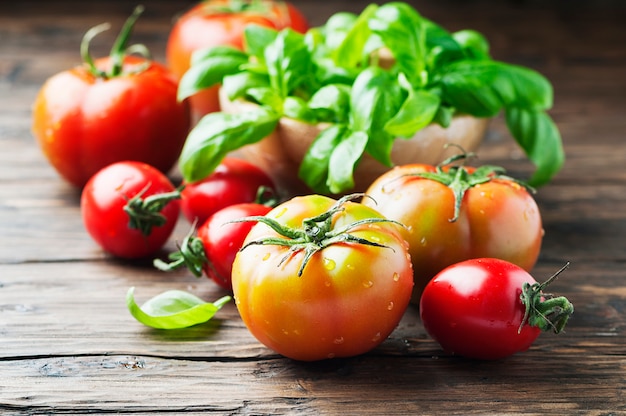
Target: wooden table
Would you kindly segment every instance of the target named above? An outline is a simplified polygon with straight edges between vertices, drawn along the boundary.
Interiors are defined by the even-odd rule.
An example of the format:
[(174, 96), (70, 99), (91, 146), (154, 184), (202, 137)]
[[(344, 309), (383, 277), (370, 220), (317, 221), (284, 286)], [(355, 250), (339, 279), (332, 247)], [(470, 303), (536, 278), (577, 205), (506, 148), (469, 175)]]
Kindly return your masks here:
[[(183, 271), (165, 275), (147, 264), (123, 262), (104, 255), (82, 228), (79, 206), (79, 192), (62, 181), (45, 161), (30, 132), (30, 104), (46, 77), (77, 64), (79, 40), (86, 29), (105, 20), (119, 27), (135, 3), (120, 1), (23, 1), (1, 2), (0, 16), (0, 414), (212, 413), (217, 414), (553, 414), (626, 415), (626, 267), (626, 169), (626, 29), (626, 10), (620, 1), (531, 1), (527, 2), (424, 0), (418, 2), (421, 13), (450, 29), (475, 28), (488, 36), (495, 58), (535, 68), (552, 80), (556, 92), (553, 116), (563, 135), (568, 160), (560, 174), (536, 195), (545, 223), (545, 241), (534, 275), (545, 279), (568, 260), (572, 267), (552, 286), (553, 291), (568, 296), (577, 309), (565, 334), (543, 334), (529, 351), (498, 362), (478, 362), (445, 355), (426, 334), (413, 306), (390, 338), (371, 353), (356, 358), (304, 364), (277, 356), (256, 342), (243, 325), (233, 304), (227, 305), (211, 323), (184, 330), (156, 331), (137, 323), (127, 311), (124, 298), (128, 287), (135, 286), (139, 303), (168, 289), (184, 289), (210, 301), (224, 294), (206, 279), (197, 279)], [(191, 1), (150, 0), (133, 39), (147, 44), (160, 61), (173, 16), (190, 5)], [(495, 120), (479, 153), (482, 162), (503, 165), (513, 176), (526, 176), (532, 168), (519, 151), (500, 118)], [(318, 25), (337, 10), (361, 11), (367, 1), (293, 0)], [(175, 238), (181, 238), (189, 226), (182, 221)], [(110, 47), (103, 41), (94, 50), (103, 53)]]

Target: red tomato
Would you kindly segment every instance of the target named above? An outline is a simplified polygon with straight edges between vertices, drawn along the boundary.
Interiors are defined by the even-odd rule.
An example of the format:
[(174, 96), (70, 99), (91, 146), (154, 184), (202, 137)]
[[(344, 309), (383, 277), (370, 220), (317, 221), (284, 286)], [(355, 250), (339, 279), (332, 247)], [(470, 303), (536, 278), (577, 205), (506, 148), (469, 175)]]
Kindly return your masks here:
[[(111, 56), (92, 61), (87, 53), (82, 54), (86, 64), (55, 75), (46, 81), (39, 92), (34, 103), (32, 129), (46, 157), (61, 176), (77, 187), (82, 187), (92, 175), (104, 167), (117, 161), (132, 160), (143, 161), (166, 173), (175, 163), (185, 142), (190, 125), (189, 109), (187, 103), (177, 101), (177, 80), (164, 66), (142, 57), (124, 55), (125, 44), (122, 49), (112, 52)], [(83, 42), (88, 43), (94, 33), (85, 36)], [(135, 14), (129, 21), (131, 27), (134, 22)], [(128, 22), (125, 31), (131, 31)]]
[(243, 159), (227, 157), (218, 166), (213, 173), (203, 180), (197, 182), (185, 184), (182, 194), (181, 207), (186, 218), (191, 222), (197, 221), (201, 225), (214, 213), (227, 206), (241, 203), (260, 202), (258, 196), (259, 191), (262, 187), (263, 197), (275, 196), (277, 192), (274, 183), (266, 173), (255, 165)]
[[(431, 278), (445, 267), (463, 260), (480, 257), (492, 257), (504, 259), (530, 271), (535, 264), (539, 254), (544, 233), (539, 208), (526, 187), (488, 167), (476, 169), (462, 166), (444, 168), (420, 164), (414, 164), (394, 168), (381, 176), (365, 192), (372, 198), (363, 200), (365, 204), (373, 207), (386, 217), (398, 221), (407, 227), (401, 232), (409, 244), (415, 275), (414, 303), (418, 302), (421, 291)], [(460, 187), (464, 189), (462, 193), (457, 192)]]
[(253, 203), (243, 203), (229, 206), (218, 211), (214, 214), (198, 229), (197, 236), (203, 243), (204, 250), (207, 260), (204, 267), (205, 274), (225, 289), (232, 291), (231, 271), (234, 260), (246, 237), (254, 225), (254, 222), (231, 222), (245, 217), (266, 215), (272, 208), (265, 205)]
[(353, 356), (367, 352), (383, 342), (396, 327), (409, 303), (413, 282), (411, 266), (406, 244), (399, 234), (397, 224), (389, 222), (373, 209), (344, 199), (337, 201), (320, 195), (308, 195), (294, 198), (276, 207), (253, 227), (233, 264), (232, 274), (233, 292), (237, 307), (244, 322), (253, 335), (263, 344), (286, 357), (307, 361)]
[[(169, 36), (166, 49), (166, 55), (169, 68), (179, 79), (189, 69), (191, 56), (194, 51), (201, 49), (218, 46), (227, 45), (243, 49), (243, 31), (245, 26), (252, 23), (280, 30), (289, 26), (299, 32), (304, 33), (308, 28), (307, 20), (297, 8), (290, 3), (275, 0), (251, 1), (208, 0), (201, 2), (186, 12), (177, 20), (172, 29)], [(200, 92), (190, 98), (193, 113), (195, 118), (211, 112), (219, 111), (218, 86)]]
[(163, 246), (171, 234), (177, 221), (180, 210), (178, 199), (180, 195), (166, 176), (156, 169), (144, 163), (131, 161), (126, 161), (113, 164), (96, 173), (88, 182), (82, 191), (81, 208), (84, 226), (93, 239), (107, 252), (123, 258), (140, 258), (153, 254)]
[(557, 333), (562, 330), (573, 311), (573, 307), (566, 298), (543, 294), (542, 290), (560, 271), (545, 283), (540, 285), (524, 269), (503, 260), (491, 258), (483, 258), (464, 261), (444, 269), (428, 283), (421, 298), (420, 313), (425, 329), (447, 352), (475, 359), (499, 359), (529, 349), (542, 330), (552, 330)]

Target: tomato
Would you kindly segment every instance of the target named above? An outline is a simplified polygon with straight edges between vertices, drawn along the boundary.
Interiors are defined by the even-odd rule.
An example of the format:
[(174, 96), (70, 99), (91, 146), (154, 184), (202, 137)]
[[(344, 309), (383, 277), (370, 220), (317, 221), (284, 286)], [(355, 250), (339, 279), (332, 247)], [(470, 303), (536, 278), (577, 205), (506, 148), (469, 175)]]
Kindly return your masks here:
[[(308, 22), (301, 12), (291, 3), (273, 0), (252, 1), (208, 0), (199, 3), (184, 13), (178, 18), (169, 35), (166, 47), (166, 58), (170, 69), (179, 79), (189, 69), (191, 54), (197, 50), (212, 47), (226, 45), (243, 49), (243, 32), (246, 25), (251, 24), (256, 24), (280, 30), (288, 26), (303, 34), (308, 28)], [(195, 118), (211, 112), (219, 111), (218, 86), (200, 92), (190, 98), (193, 113)]]
[(398, 232), (398, 225), (385, 219), (376, 211), (359, 203), (350, 202), (350, 196), (337, 201), (321, 195), (307, 195), (293, 198), (275, 207), (252, 228), (233, 264), (232, 274), (233, 292), (236, 304), (243, 321), (254, 336), (267, 347), (289, 358), (306, 361), (353, 356), (367, 352), (383, 342), (396, 327), (409, 303), (413, 282), (411, 265), (406, 244)]
[(542, 330), (552, 330), (556, 333), (561, 332), (573, 311), (573, 306), (565, 297), (554, 297), (541, 292), (565, 267), (541, 285), (525, 270), (509, 262), (492, 258), (481, 258), (468, 260), (449, 266), (434, 277), (425, 288), (420, 303), (420, 315), (426, 330), (447, 352), (475, 359), (500, 359), (528, 349), (534, 342)]
[(231, 271), (236, 254), (242, 246), (247, 235), (254, 225), (253, 221), (236, 221), (245, 217), (265, 215), (271, 210), (271, 206), (255, 203), (244, 203), (227, 206), (212, 215), (197, 229), (197, 237), (188, 236), (181, 245), (180, 250), (169, 255), (171, 262), (167, 263), (155, 259), (155, 267), (168, 272), (185, 265), (197, 278), (203, 273), (223, 288), (232, 291)]
[(489, 166), (476, 169), (472, 167), (446, 165), (442, 167), (422, 164), (412, 164), (394, 168), (375, 180), (365, 192), (372, 198), (364, 201), (366, 205), (372, 206), (388, 218), (398, 221), (407, 227), (401, 232), (409, 244), (415, 275), (415, 290), (413, 302), (418, 303), (421, 291), (431, 278), (445, 267), (463, 260), (480, 257), (494, 257), (509, 261), (529, 271), (533, 268), (539, 255), (544, 232), (539, 208), (528, 189), (516, 181), (503, 175), (500, 169)]
[[(77, 187), (82, 187), (92, 175), (104, 167), (117, 161), (132, 160), (143, 161), (166, 173), (174, 164), (181, 151), (190, 127), (189, 108), (187, 102), (177, 102), (177, 80), (165, 66), (140, 56), (125, 56), (125, 43), (113, 50), (110, 56), (94, 60), (88, 54), (88, 44), (94, 34), (104, 29), (98, 26), (86, 34), (81, 48), (85, 64), (57, 74), (48, 79), (39, 91), (34, 103), (32, 130), (45, 156), (62, 177)], [(138, 11), (129, 20), (120, 36), (127, 35), (137, 16)]]
[(167, 177), (155, 168), (142, 162), (125, 161), (115, 163), (106, 167), (95, 174), (84, 187), (81, 197), (81, 209), (84, 226), (92, 238), (106, 251), (116, 256), (130, 259), (146, 257), (158, 251), (167, 241), (173, 230), (180, 212), (179, 200), (180, 194)]
[(264, 202), (262, 198), (269, 198), (277, 194), (276, 188), (273, 182), (267, 174), (254, 164), (242, 159), (227, 157), (218, 166), (211, 175), (200, 181), (192, 183), (186, 183), (182, 193), (181, 208), (186, 218), (191, 222), (203, 223), (213, 214), (219, 210), (230, 205), (253, 202)]

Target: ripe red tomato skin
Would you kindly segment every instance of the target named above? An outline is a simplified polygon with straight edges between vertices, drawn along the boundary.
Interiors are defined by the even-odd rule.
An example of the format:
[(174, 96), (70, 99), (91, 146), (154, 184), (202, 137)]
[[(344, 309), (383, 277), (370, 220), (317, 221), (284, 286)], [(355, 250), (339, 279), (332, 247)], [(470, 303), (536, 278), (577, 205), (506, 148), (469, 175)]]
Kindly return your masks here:
[(272, 207), (255, 203), (243, 203), (228, 206), (214, 213), (198, 228), (197, 237), (201, 239), (208, 262), (203, 268), (205, 274), (223, 288), (232, 292), (232, 282), (231, 277), (232, 265), (237, 253), (242, 246), (247, 235), (256, 222), (231, 222), (245, 217), (266, 215)]
[(221, 209), (234, 204), (255, 202), (260, 187), (264, 187), (270, 192), (276, 193), (276, 188), (273, 182), (267, 174), (254, 164), (242, 159), (227, 157), (218, 166), (213, 173), (203, 180), (192, 183), (184, 183), (185, 187), (181, 193), (181, 208), (185, 216), (192, 224), (195, 220), (199, 224), (203, 223), (212, 215)]
[[(353, 233), (363, 238), (370, 238), (392, 249), (354, 244), (334, 244), (313, 255), (300, 277), (298, 271), (302, 263), (303, 253), (299, 251), (290, 254), (287, 247), (268, 245), (250, 245), (236, 255), (232, 273), (234, 298), (241, 317), (252, 334), (263, 344), (282, 355), (296, 360), (312, 361), (338, 357), (351, 357), (369, 351), (384, 341), (395, 328), (408, 305), (413, 284), (412, 272), (406, 244), (393, 224), (378, 223), (370, 226), (361, 226)], [(294, 198), (274, 208), (266, 215), (290, 227), (300, 227), (303, 219), (320, 214), (329, 208), (333, 200), (316, 194)], [(334, 227), (341, 227), (360, 219), (382, 216), (361, 204), (352, 204), (335, 220)], [(256, 224), (249, 233), (246, 241), (277, 235), (264, 224)], [(287, 259), (279, 264), (287, 254)]]
[(165, 225), (153, 227), (149, 236), (144, 236), (139, 230), (129, 228), (129, 217), (123, 208), (128, 200), (143, 190), (149, 184), (149, 188), (141, 195), (145, 197), (155, 194), (165, 193), (174, 191), (174, 187), (167, 177), (153, 167), (144, 163), (132, 161), (125, 161), (112, 164), (99, 171), (88, 182), (81, 193), (81, 210), (84, 226), (91, 237), (107, 252), (121, 258), (133, 259), (144, 258), (157, 252), (165, 243), (173, 231), (180, 212), (179, 200), (172, 200), (160, 211), (167, 219)]
[[(61, 176), (76, 187), (83, 187), (92, 175), (109, 164), (120, 161), (138, 160), (149, 164), (166, 173), (175, 163), (181, 151), (190, 127), (189, 108), (187, 102), (177, 102), (177, 81), (163, 65), (152, 62), (148, 69), (137, 74), (117, 76), (106, 80), (95, 77), (82, 65), (52, 76), (44, 83), (34, 102), (32, 130), (44, 154)], [(146, 62), (142, 57), (126, 56), (124, 62), (124, 68), (134, 67)], [(111, 59), (106, 57), (95, 60), (95, 65), (102, 70), (111, 67)]]
[[(274, 0), (266, 2), (271, 6), (271, 13), (263, 16), (257, 12), (219, 12), (215, 10), (216, 6), (227, 6), (227, 0), (211, 0), (199, 3), (180, 16), (174, 25), (169, 35), (166, 47), (166, 60), (171, 71), (180, 79), (189, 68), (192, 53), (197, 50), (212, 47), (226, 45), (243, 49), (243, 32), (246, 25), (252, 23), (280, 30), (286, 27), (290, 27), (299, 32), (304, 33), (308, 28), (308, 21), (296, 7), (290, 3), (284, 3), (284, 7), (280, 6)], [(220, 110), (217, 85), (190, 97), (190, 101), (194, 118), (198, 118), (205, 114)]]
[[(418, 304), (421, 291), (432, 277), (449, 265), (468, 259), (483, 257), (493, 257), (507, 260), (529, 271), (534, 267), (539, 255), (544, 232), (540, 212), (535, 200), (525, 188), (511, 180), (495, 179), (468, 189), (463, 199), (459, 218), (454, 222), (449, 221), (454, 215), (454, 196), (452, 190), (440, 182), (415, 176), (415, 173), (434, 172), (436, 166), (421, 164), (412, 164), (394, 168), (377, 179), (365, 192), (373, 199), (365, 199), (364, 203), (375, 208), (388, 218), (399, 221), (408, 227), (401, 232), (409, 244), (415, 275), (415, 290), (413, 302)], [(475, 168), (467, 167), (468, 172), (473, 172)]]
[(432, 338), (438, 342), (446, 352), (470, 358), (485, 360), (501, 359), (528, 349), (540, 334), (541, 329), (525, 324), (518, 333), (525, 311), (524, 306), (520, 299), (523, 283), (536, 284), (535, 279), (523, 269), (511, 263), (499, 259), (484, 258), (469, 260), (452, 265), (442, 271), (430, 281), (424, 290), (420, 303), (420, 315), (425, 328)]

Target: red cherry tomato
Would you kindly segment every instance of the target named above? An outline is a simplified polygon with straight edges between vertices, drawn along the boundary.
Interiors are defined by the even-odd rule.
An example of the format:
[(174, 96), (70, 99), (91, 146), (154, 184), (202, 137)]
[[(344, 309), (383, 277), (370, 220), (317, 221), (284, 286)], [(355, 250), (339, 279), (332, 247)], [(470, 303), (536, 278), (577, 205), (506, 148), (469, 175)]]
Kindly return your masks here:
[[(292, 3), (273, 0), (255, 1), (247, 1), (211, 0), (201, 2), (183, 14), (176, 22), (171, 31), (167, 42), (166, 55), (169, 68), (179, 79), (189, 69), (191, 56), (194, 51), (201, 49), (218, 46), (227, 45), (243, 49), (243, 31), (245, 26), (252, 23), (273, 28), (278, 30), (289, 27), (303, 34), (308, 28), (307, 20)], [(213, 87), (196, 94), (190, 98), (193, 113), (196, 118), (210, 112), (219, 111), (218, 87)]]
[(197, 236), (202, 240), (207, 261), (204, 267), (204, 273), (219, 285), (232, 292), (232, 284), (231, 275), (233, 262), (246, 237), (251, 229), (255, 224), (254, 222), (231, 222), (245, 217), (266, 215), (272, 208), (265, 205), (253, 203), (243, 203), (229, 206), (218, 211), (214, 214), (198, 229)]
[(191, 222), (203, 223), (212, 215), (221, 209), (231, 205), (242, 203), (258, 202), (258, 194), (260, 189), (268, 196), (275, 196), (277, 191), (273, 182), (267, 174), (255, 165), (245, 160), (227, 157), (218, 166), (213, 173), (203, 180), (197, 182), (185, 184), (182, 194), (181, 207), (186, 218)]
[(84, 225), (91, 237), (107, 252), (123, 258), (140, 258), (153, 254), (163, 246), (172, 233), (180, 212), (178, 192), (167, 177), (158, 170), (144, 163), (131, 161), (126, 161), (113, 164), (96, 173), (88, 182), (82, 191), (81, 208)]
[(525, 270), (507, 261), (491, 258), (482, 258), (464, 261), (448, 267), (435, 276), (425, 288), (420, 301), (420, 313), (425, 329), (447, 352), (470, 358), (490, 360), (503, 358), (528, 349), (536, 339), (542, 330), (552, 330), (557, 333), (562, 330), (574, 308), (565, 298), (543, 294), (542, 290), (560, 271), (545, 283), (541, 285)]
[[(143, 57), (125, 55), (125, 42), (113, 50), (110, 56), (93, 61), (86, 50), (93, 35), (104, 29), (97, 27), (85, 35), (82, 52), (85, 65), (62, 72), (48, 79), (39, 92), (34, 103), (32, 128), (45, 156), (62, 177), (77, 187), (82, 187), (93, 174), (111, 163), (128, 160), (144, 161), (165, 173), (177, 162), (191, 124), (187, 102), (177, 102), (177, 80), (164, 66)], [(120, 36), (128, 35), (141, 9), (129, 19)]]

